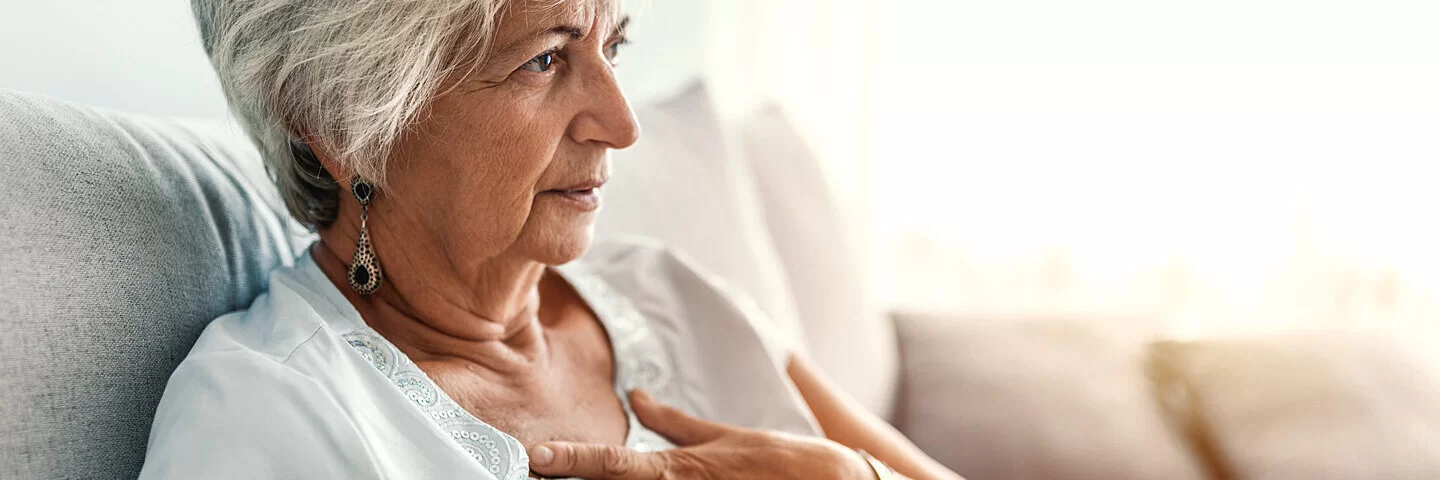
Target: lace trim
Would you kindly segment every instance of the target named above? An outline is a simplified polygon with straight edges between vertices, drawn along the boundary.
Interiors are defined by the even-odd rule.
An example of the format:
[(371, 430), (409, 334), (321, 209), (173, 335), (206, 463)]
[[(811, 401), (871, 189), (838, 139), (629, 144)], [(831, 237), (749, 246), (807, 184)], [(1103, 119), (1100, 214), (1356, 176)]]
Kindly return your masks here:
[[(616, 365), (615, 387), (626, 413), (629, 427), (625, 445), (639, 451), (656, 451), (675, 447), (668, 440), (640, 424), (630, 405), (627, 391), (642, 387), (658, 398), (671, 398), (671, 362), (668, 354), (649, 330), (648, 324), (629, 298), (615, 291), (602, 279), (574, 265), (560, 272), (595, 312), (609, 336)], [(483, 468), (502, 480), (526, 479), (528, 475), (528, 456), (518, 440), (478, 419), (461, 407), (442, 390), (415, 364), (395, 346), (367, 326), (342, 336), (361, 356), (394, 384)]]
[(519, 442), (512, 437), (479, 420), (461, 407), (438, 387), (424, 372), (396, 347), (369, 328), (342, 335), (344, 339), (363, 357), (389, 379), (436, 424), (456, 441), (464, 452), (471, 457), (483, 468), (503, 480), (525, 479), (528, 475), (528, 456)]
[(616, 392), (623, 404), (629, 418), (629, 432), (626, 443), (628, 447), (641, 451), (653, 451), (675, 448), (671, 442), (640, 424), (631, 407), (628, 392), (641, 387), (659, 399), (677, 398), (672, 395), (672, 364), (668, 353), (650, 331), (648, 323), (629, 297), (614, 290), (602, 278), (585, 270), (583, 265), (571, 265), (559, 270), (587, 302), (601, 321), (609, 337), (616, 362)]

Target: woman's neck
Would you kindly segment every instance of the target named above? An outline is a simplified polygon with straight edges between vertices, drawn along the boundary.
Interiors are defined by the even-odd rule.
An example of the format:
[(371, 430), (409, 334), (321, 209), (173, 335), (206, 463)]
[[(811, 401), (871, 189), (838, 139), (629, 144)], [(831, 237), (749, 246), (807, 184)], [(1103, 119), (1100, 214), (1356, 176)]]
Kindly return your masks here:
[(459, 265), (425, 249), (384, 248), (384, 243), (377, 243), (384, 280), (379, 290), (368, 296), (359, 295), (349, 288), (347, 278), (348, 258), (352, 254), (358, 235), (350, 229), (332, 227), (321, 233), (321, 239), (312, 249), (312, 256), (325, 274), (345, 295), (367, 324), (385, 337), (417, 362), (463, 359), (488, 370), (507, 375), (521, 374), (543, 364), (548, 355), (543, 327), (540, 321), (540, 289), (547, 267), (541, 263), (501, 253), (479, 264), (469, 263)]

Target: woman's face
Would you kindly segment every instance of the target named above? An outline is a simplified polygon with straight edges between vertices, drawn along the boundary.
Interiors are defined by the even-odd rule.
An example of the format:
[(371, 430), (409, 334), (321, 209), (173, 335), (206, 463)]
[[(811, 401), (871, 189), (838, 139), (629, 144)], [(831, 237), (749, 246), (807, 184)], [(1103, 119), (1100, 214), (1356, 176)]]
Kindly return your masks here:
[(514, 2), (500, 23), (488, 61), (455, 88), (436, 98), (414, 128), (399, 140), (388, 168), (388, 186), (372, 210), (372, 224), (403, 218), (412, 231), (390, 233), (405, 236), (405, 248), (436, 248), (456, 266), (506, 253), (550, 264), (565, 263), (581, 255), (590, 243), (601, 189), (609, 174), (608, 150), (628, 147), (638, 139), (639, 126), (614, 77), (613, 61), (622, 39), (623, 22), (603, 0), (568, 0), (553, 6), (531, 7), (531, 2)]

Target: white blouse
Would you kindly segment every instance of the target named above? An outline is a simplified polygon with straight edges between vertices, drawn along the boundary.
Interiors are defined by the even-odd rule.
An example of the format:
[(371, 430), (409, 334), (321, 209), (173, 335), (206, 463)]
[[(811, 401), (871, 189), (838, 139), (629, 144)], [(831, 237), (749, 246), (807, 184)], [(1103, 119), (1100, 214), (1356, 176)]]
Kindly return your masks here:
[[(507, 480), (527, 478), (528, 460), (522, 443), (465, 411), (395, 346), (370, 328), (306, 252), (294, 264), (271, 272), (269, 292), (257, 298), (247, 310), (230, 313), (212, 322), (171, 377), (154, 420), (141, 479), (200, 478), (344, 478), (351, 479), (454, 478)], [(607, 331), (615, 361), (615, 387), (630, 420), (625, 445), (639, 451), (672, 448), (673, 444), (639, 424), (624, 392), (643, 387), (660, 400), (699, 417), (741, 426), (818, 435), (819, 429), (785, 372), (790, 345), (748, 300), (730, 294), (716, 278), (701, 272), (684, 255), (640, 239), (596, 243), (582, 260), (555, 268), (590, 306)]]

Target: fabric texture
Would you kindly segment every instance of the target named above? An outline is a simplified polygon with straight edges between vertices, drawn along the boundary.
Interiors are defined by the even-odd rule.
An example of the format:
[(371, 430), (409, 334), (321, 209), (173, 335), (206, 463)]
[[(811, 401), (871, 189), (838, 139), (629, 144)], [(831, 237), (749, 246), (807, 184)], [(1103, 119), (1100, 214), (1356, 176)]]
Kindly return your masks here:
[(912, 314), (897, 316), (903, 372), (895, 425), (936, 459), (971, 480), (1034, 479), (1097, 480), (1195, 480), (1209, 478), (1206, 468), (1167, 420), (1144, 373), (1145, 347), (1151, 337), (1143, 322), (1124, 319), (963, 318)]
[(1238, 480), (1355, 479), (1419, 480), (1440, 478), (1440, 365), (1413, 346), (1398, 340), (1352, 334), (1316, 334), (1156, 344), (1151, 364), (1177, 417), (1186, 419), (1196, 438), (1225, 470), (1223, 478)]
[(638, 110), (637, 115), (644, 131), (639, 142), (627, 149), (613, 152), (612, 174), (604, 192), (603, 207), (596, 226), (597, 236), (636, 235), (655, 238), (686, 253), (706, 269), (724, 280), (780, 327), (797, 350), (803, 347), (794, 298), (781, 261), (768, 232), (751, 173), (724, 131), (704, 85), (698, 82), (671, 99)]
[(894, 327), (883, 312), (865, 274), (866, 267), (853, 221), (847, 218), (847, 210), (828, 186), (822, 163), (778, 105), (773, 105), (758, 112), (742, 126), (743, 151), (755, 179), (767, 227), (793, 291), (810, 356), (839, 386), (880, 417), (889, 419), (893, 405), (898, 366)]
[[(345, 297), (306, 253), (291, 267), (273, 271), (269, 290), (246, 311), (227, 314), (211, 324), (171, 379), (157, 413), (143, 478), (421, 478), (525, 479), (528, 468), (524, 447), (513, 437), (490, 426), (462, 408), (396, 348), (365, 324)], [(819, 429), (784, 372), (783, 359), (788, 353), (768, 322), (736, 303), (722, 284), (679, 253), (650, 242), (623, 240), (597, 243), (583, 260), (557, 268), (597, 314), (609, 337), (616, 364), (616, 393), (626, 405), (630, 423), (626, 445), (641, 451), (673, 447), (667, 440), (643, 427), (628, 409), (627, 390), (643, 387), (661, 401), (704, 418), (745, 426), (817, 436)]]
[(222, 313), (246, 306), (266, 287), (266, 272), (293, 259), (306, 234), (289, 220), (248, 141), (221, 128), (117, 114), (14, 91), (0, 90), (0, 328), (0, 453), (0, 479), (98, 479), (135, 478), (143, 459), (147, 432), (165, 381), (209, 320)]

